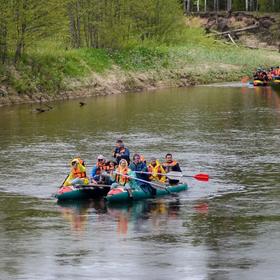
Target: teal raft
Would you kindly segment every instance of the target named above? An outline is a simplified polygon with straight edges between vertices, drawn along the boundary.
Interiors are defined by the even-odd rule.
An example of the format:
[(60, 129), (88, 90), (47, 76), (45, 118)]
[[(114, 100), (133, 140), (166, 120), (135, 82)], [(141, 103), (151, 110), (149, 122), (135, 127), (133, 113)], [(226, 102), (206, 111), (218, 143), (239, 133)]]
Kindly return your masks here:
[(136, 189), (132, 191), (132, 198), (130, 198), (128, 192), (121, 187), (119, 187), (115, 188), (110, 191), (109, 192), (105, 198), (109, 203), (118, 203), (127, 202), (133, 200), (141, 200), (146, 199), (168, 195), (176, 193), (187, 190), (189, 185), (185, 184), (179, 184), (177, 185), (167, 186), (165, 190), (165, 188), (159, 189), (158, 187), (156, 190), (156, 194), (152, 195), (149, 191), (145, 192), (139, 187)]
[(64, 186), (58, 189), (57, 193), (55, 195), (58, 201), (74, 201), (88, 199), (95, 199), (106, 196), (109, 191), (111, 187), (108, 185), (101, 185), (95, 184), (97, 185), (90, 184), (92, 185), (72, 186)]

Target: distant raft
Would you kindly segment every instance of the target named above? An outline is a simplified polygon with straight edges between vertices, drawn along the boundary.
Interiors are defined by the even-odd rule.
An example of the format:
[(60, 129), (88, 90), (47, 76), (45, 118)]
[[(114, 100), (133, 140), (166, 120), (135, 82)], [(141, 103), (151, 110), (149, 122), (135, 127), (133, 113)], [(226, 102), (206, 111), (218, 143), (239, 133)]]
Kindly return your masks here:
[(136, 200), (141, 200), (158, 197), (172, 194), (187, 190), (189, 185), (185, 184), (177, 184), (179, 185), (166, 186), (166, 188), (162, 188), (162, 189), (157, 188), (155, 194), (151, 194), (149, 191), (145, 191), (140, 188), (140, 187), (136, 190), (132, 190), (132, 197), (129, 197), (129, 196), (128, 192), (121, 187), (119, 187), (115, 188), (108, 192), (107, 196), (104, 198), (110, 203), (121, 203)]
[(259, 80), (254, 80), (253, 83), (254, 86), (260, 87), (264, 87), (268, 86), (268, 82), (267, 81)]

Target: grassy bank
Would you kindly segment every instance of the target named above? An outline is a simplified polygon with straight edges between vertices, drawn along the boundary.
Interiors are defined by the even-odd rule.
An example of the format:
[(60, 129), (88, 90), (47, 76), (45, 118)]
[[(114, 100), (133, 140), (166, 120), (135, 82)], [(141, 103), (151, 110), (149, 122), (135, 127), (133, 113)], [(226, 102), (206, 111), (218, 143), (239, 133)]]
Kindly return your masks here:
[[(1, 94), (5, 97), (6, 103), (19, 102), (21, 98), (26, 101), (26, 95), (30, 100), (34, 100), (42, 94), (52, 99), (60, 99), (62, 93), (74, 98), (76, 93), (80, 96), (85, 96), (97, 94), (106, 94), (131, 90), (141, 90), (151, 86), (156, 87), (163, 82), (165, 86), (182, 86), (191, 84), (238, 80), (245, 75), (251, 75), (253, 69), (260, 65), (267, 66), (280, 65), (280, 54), (263, 50), (252, 50), (233, 46), (206, 38), (200, 28), (186, 29), (184, 36), (186, 41), (175, 46), (157, 45), (153, 43), (136, 46), (119, 51), (92, 49), (78, 49), (62, 50), (55, 44), (47, 43), (29, 51), (17, 65), (10, 64), (0, 67)], [(15, 97), (19, 100), (15, 102)]]

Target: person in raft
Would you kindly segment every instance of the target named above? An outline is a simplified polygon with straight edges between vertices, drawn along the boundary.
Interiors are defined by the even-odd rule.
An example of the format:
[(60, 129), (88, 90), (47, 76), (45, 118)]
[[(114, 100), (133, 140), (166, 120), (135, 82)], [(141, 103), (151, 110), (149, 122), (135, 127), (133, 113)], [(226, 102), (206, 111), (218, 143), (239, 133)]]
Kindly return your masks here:
[[(136, 181), (137, 185), (145, 192), (150, 192), (152, 196), (156, 195), (156, 189), (152, 187), (149, 183), (150, 179), (149, 178), (149, 174), (147, 174), (148, 170), (147, 166), (145, 162), (144, 157), (137, 153), (133, 155), (133, 161), (129, 166), (129, 167), (132, 171), (136, 171), (136, 178), (140, 179), (145, 181), (145, 182), (137, 180)], [(143, 172), (142, 174), (140, 173)]]
[(154, 157), (152, 157), (151, 160), (150, 164), (148, 166), (148, 172), (151, 173), (149, 177), (150, 180), (153, 181), (157, 181), (161, 183), (165, 183), (166, 181), (166, 176), (163, 175), (166, 173), (163, 167), (158, 160)]
[(105, 163), (105, 157), (103, 155), (99, 155), (97, 158), (97, 162), (94, 166), (91, 171), (90, 180), (90, 182), (95, 184), (99, 182), (102, 182), (102, 175), (101, 177), (102, 172), (106, 171), (107, 169), (107, 167)]
[[(168, 153), (167, 153), (165, 157), (165, 161), (162, 165), (166, 173), (173, 171), (180, 172), (182, 172), (180, 167), (178, 163), (174, 160), (173, 159), (172, 154)], [(179, 180), (177, 180), (169, 179), (169, 184), (171, 185), (175, 185), (179, 183)]]
[(116, 144), (115, 149), (113, 153), (113, 156), (116, 160), (117, 164), (119, 164), (121, 159), (125, 159), (128, 163), (129, 166), (130, 162), (130, 153), (129, 149), (125, 147), (123, 141), (120, 139), (116, 141)]
[(132, 177), (134, 177), (134, 175), (130, 168), (128, 167), (128, 163), (125, 159), (121, 159), (119, 164), (115, 172), (111, 174), (111, 180), (115, 182), (111, 185), (111, 188), (115, 188), (120, 186), (124, 188), (128, 193), (129, 197), (132, 198), (132, 189), (130, 185), (131, 181), (132, 181)]
[(67, 178), (63, 186), (72, 186), (83, 185), (87, 185), (89, 184), (89, 180), (86, 175), (86, 169), (85, 164), (83, 160), (79, 158), (74, 158), (71, 162), (71, 169), (70, 173)]

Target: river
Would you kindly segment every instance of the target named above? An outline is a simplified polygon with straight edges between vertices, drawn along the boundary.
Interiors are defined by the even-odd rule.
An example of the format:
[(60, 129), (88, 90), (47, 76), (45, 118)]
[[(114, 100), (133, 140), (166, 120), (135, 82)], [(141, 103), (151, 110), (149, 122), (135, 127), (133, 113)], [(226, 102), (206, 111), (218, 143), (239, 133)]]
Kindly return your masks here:
[[(280, 239), (280, 211), (279, 207), (280, 189), (280, 96), (270, 90), (219, 86), (160, 90), (156, 91), (85, 99), (86, 105), (79, 107), (79, 100), (52, 103), (53, 110), (42, 113), (35, 113), (36, 104), (0, 108), (0, 172), (1, 176), (0, 191), (0, 280), (39, 279), (43, 280), (66, 279), (188, 279), (193, 280), (218, 279), (279, 279)], [(58, 205), (52, 195), (63, 181), (69, 169), (69, 162), (73, 157), (82, 156), (90, 171), (99, 153), (110, 159), (115, 141), (121, 137), (132, 153), (140, 152), (148, 161), (153, 155), (162, 160), (167, 152), (171, 152), (180, 165), (185, 174), (193, 175), (202, 172), (210, 175), (210, 182), (202, 182), (189, 178), (185, 180), (189, 186), (188, 190), (175, 196), (118, 206), (108, 206), (103, 200), (72, 204)]]

